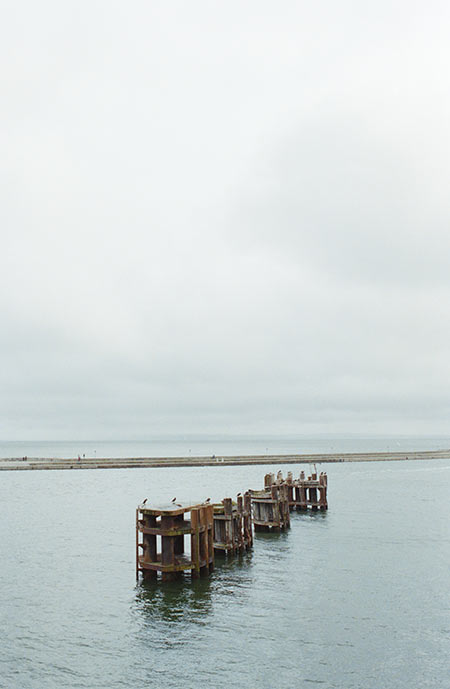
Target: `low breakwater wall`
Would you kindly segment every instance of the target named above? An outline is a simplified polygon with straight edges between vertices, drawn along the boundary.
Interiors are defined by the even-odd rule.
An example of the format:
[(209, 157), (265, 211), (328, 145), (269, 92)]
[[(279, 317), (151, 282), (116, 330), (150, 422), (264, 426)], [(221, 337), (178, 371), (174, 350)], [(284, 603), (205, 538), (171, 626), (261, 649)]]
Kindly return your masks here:
[(209, 466), (295, 464), (331, 463), (346, 462), (383, 461), (450, 459), (450, 449), (445, 450), (438, 450), (407, 452), (336, 453), (330, 454), (295, 454), (224, 456), (149, 457), (123, 458), (31, 458), (6, 458), (0, 459), (0, 470), (19, 470), (94, 469), (133, 468), (149, 468)]

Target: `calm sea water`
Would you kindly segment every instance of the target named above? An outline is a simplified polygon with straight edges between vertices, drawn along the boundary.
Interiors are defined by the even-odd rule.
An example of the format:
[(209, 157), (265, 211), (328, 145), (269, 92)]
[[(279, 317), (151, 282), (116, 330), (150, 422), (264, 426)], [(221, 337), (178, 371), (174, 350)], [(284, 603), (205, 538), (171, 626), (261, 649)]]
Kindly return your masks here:
[(88, 457), (149, 457), (172, 456), (208, 456), (214, 455), (318, 453), (337, 452), (403, 451), (445, 449), (450, 449), (450, 437), (417, 437), (405, 436), (385, 438), (379, 437), (364, 438), (360, 437), (321, 438), (304, 436), (240, 436), (210, 435), (198, 436), (181, 435), (177, 436), (161, 436), (139, 441), (33, 441), (0, 441), (0, 458), (23, 457), (56, 457), (69, 458), (84, 454)]
[(148, 586), (135, 585), (134, 508), (144, 498), (161, 502), (176, 496), (179, 500), (218, 499), (261, 484), (267, 467), (228, 467), (32, 472), (0, 472), (0, 632), (0, 687), (4, 689), (185, 688), (226, 687), (239, 689), (323, 686), (342, 689), (382, 689), (445, 688), (450, 686), (450, 459), (425, 462), (406, 462), (328, 465), (330, 510), (326, 513), (293, 515), (292, 529), (286, 534), (256, 535), (253, 551), (240, 559), (218, 562), (213, 576), (200, 581)]

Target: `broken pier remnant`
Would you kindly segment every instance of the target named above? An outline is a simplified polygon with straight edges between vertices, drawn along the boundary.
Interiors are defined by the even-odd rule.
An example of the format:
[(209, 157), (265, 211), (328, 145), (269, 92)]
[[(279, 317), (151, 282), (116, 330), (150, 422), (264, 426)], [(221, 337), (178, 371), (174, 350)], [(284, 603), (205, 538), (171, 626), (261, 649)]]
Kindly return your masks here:
[(309, 509), (315, 510), (328, 510), (327, 493), (327, 474), (322, 471), (318, 477), (316, 470), (307, 478), (302, 470), (298, 479), (293, 478), (292, 472), (288, 472), (286, 480), (284, 479), (281, 471), (278, 472), (276, 477), (271, 473), (266, 475), (264, 480), (265, 490), (267, 490), (274, 485), (284, 485), (287, 487), (290, 510), (303, 511)]
[[(212, 571), (214, 566), (213, 529), (213, 506), (208, 504), (181, 505), (173, 504), (154, 506), (140, 505), (136, 511), (136, 577), (141, 572), (145, 580), (155, 580), (160, 572), (163, 581), (169, 581), (182, 577), (184, 571), (190, 571), (193, 577), (205, 575)], [(185, 539), (190, 539), (190, 552), (185, 550)], [(190, 514), (190, 519), (185, 519), (186, 514)]]
[[(213, 505), (207, 501), (197, 504), (177, 504), (174, 499), (169, 505), (148, 507), (145, 500), (136, 511), (136, 575), (142, 574), (144, 580), (156, 579), (159, 573), (164, 582), (182, 577), (184, 571), (190, 571), (193, 577), (209, 574), (214, 569), (214, 553), (222, 552), (230, 554), (241, 553), (253, 545), (252, 525), (258, 531), (281, 531), (290, 527), (290, 510), (328, 510), (327, 495), (327, 474), (322, 472), (318, 476), (314, 465), (314, 470), (307, 479), (303, 470), (297, 480), (290, 471), (284, 479), (282, 472), (265, 474), (263, 491), (248, 491), (243, 495), (239, 493), (235, 502), (230, 498), (223, 499), (221, 503)], [(186, 540), (191, 547), (186, 548)]]
[(289, 503), (287, 486), (283, 483), (277, 484), (275, 483), (271, 485), (266, 484), (266, 489), (263, 491), (251, 491), (251, 495), (253, 514), (253, 522), (255, 531), (284, 530), (290, 527)]
[(250, 493), (246, 492), (243, 497), (240, 493), (235, 504), (230, 498), (223, 499), (222, 503), (213, 505), (214, 511), (214, 548), (216, 552), (223, 552), (229, 554), (234, 554), (250, 548), (253, 544), (251, 498)]

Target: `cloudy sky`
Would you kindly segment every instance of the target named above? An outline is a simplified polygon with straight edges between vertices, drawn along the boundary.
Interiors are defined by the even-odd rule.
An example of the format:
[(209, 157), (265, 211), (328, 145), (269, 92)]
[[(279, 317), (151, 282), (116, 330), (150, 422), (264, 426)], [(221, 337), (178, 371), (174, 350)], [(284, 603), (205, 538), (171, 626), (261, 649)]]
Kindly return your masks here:
[(0, 29), (1, 109), (0, 432), (0, 438), (141, 438), (157, 433), (448, 433), (450, 414), (450, 77), (450, 4), (436, 1), (309, 1), (227, 0), (104, 2), (95, 0), (62, 2), (4, 1)]

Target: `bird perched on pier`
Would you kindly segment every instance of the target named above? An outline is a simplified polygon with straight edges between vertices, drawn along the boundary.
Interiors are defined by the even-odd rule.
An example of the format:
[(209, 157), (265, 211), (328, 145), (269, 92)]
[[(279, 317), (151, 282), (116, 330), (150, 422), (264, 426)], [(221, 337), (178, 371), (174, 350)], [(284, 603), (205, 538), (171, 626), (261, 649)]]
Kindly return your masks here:
[(209, 503), (211, 499), (212, 498), (207, 498), (205, 501), (205, 503)]
[(174, 497), (171, 502), (174, 503), (176, 502), (176, 497)]
[(239, 492), (237, 495), (237, 497), (241, 496), (243, 495)]
[(147, 501), (147, 498), (143, 500), (142, 505), (145, 505)]

